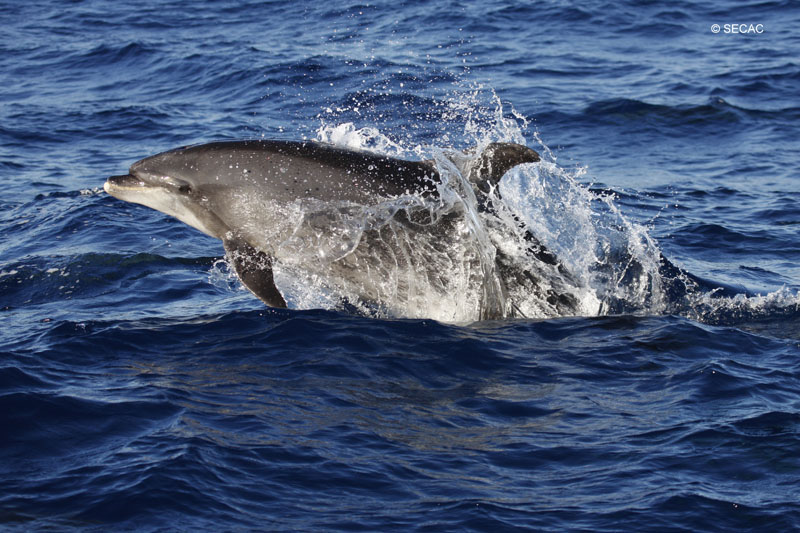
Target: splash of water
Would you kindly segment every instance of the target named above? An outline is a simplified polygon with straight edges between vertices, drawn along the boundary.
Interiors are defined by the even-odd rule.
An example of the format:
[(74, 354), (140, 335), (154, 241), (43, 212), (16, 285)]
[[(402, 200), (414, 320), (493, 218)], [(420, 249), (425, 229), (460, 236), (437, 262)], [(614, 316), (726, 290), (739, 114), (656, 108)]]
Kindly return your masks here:
[(546, 144), (534, 132), (532, 142), (542, 155), (542, 162), (515, 167), (485, 199), (479, 199), (467, 177), (483, 149), (491, 142), (526, 143), (527, 119), (503, 105), (494, 93), (477, 90), (444, 101), (438, 115), (444, 123), (462, 128), (441, 137), (449, 145), (452, 138), (462, 139), (463, 150), (446, 146), (411, 144), (385, 134), (374, 126), (358, 128), (351, 122), (323, 121), (317, 133), (318, 140), (353, 149), (364, 149), (399, 158), (433, 160), (441, 178), (438, 199), (425, 198), (412, 193), (371, 206), (296, 203), (285, 215), (292, 230), (276, 252), (276, 282), (293, 308), (346, 308), (373, 316), (431, 318), (449, 322), (468, 322), (485, 318), (518, 317), (545, 318), (569, 315), (590, 316), (615, 313), (654, 314), (675, 313), (702, 319), (726, 315), (720, 309), (754, 309), (774, 304), (775, 297), (764, 303), (743, 295), (727, 302), (701, 291), (692, 278), (667, 261), (645, 227), (628, 219), (616, 205), (613, 195), (594, 192), (579, 182), (584, 169), (569, 171), (559, 166)]
[[(595, 219), (597, 198), (556, 164), (550, 150), (539, 142), (548, 161), (516, 168), (490, 196), (491, 210), (481, 204), (466, 177), (481, 151), (492, 142), (526, 143), (523, 133), (528, 121), (514, 111), (507, 112), (493, 93), (488, 102), (480, 102), (483, 92), (475, 91), (448, 100), (441, 120), (462, 125), (461, 137), (469, 144), (466, 151), (440, 146), (404, 146), (373, 127), (357, 128), (351, 122), (322, 124), (316, 138), (352, 149), (368, 149), (396, 157), (433, 160), (441, 178), (437, 203), (417, 197), (398, 198), (378, 206), (333, 210), (305, 215), (291, 239), (291, 258), (303, 258), (286, 278), (306, 277), (301, 288), (295, 282), (290, 289), (305, 304), (315, 300), (310, 296), (321, 292), (349, 303), (367, 301), (382, 312), (393, 316), (430, 317), (448, 321), (464, 322), (487, 317), (521, 316), (543, 318), (570, 314), (595, 315), (604, 311), (602, 298), (606, 298), (613, 281), (617, 300), (632, 301), (632, 295), (623, 292), (623, 272), (601, 272), (597, 265), (609, 265), (608, 253), (632, 256), (628, 261), (649, 266), (650, 285), (639, 289), (643, 301), (657, 289), (657, 247), (643, 239), (650, 247), (630, 244), (631, 251), (619, 252), (625, 230), (601, 232)], [(331, 273), (345, 266), (365, 268), (370, 272), (357, 286), (347, 286)], [(557, 262), (545, 261), (532, 249), (531, 234), (558, 258)], [(630, 234), (647, 234), (615, 212)], [(406, 219), (427, 218), (423, 226), (410, 231)], [(329, 247), (342, 245), (339, 255), (327, 253)], [(608, 212), (615, 210), (611, 199), (602, 202)], [(307, 268), (315, 249), (316, 268)], [(380, 255), (369, 247), (381, 242)], [(628, 307), (642, 308), (638, 301)]]

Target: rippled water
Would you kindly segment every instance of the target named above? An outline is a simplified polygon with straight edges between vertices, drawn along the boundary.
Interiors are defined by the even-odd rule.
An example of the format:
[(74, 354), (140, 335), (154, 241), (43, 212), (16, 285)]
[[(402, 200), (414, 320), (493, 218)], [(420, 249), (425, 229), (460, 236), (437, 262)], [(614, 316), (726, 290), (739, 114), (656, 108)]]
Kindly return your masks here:
[[(798, 496), (800, 429), (800, 189), (797, 162), (800, 134), (798, 13), (791, 2), (644, 5), (598, 2), (519, 5), (490, 1), (466, 5), (438, 1), (412, 4), (181, 3), (39, 2), (2, 6), (0, 52), (0, 320), (0, 527), (9, 530), (414, 530), (669, 531), (792, 530), (800, 527)], [(220, 243), (163, 214), (103, 194), (102, 182), (142, 157), (177, 146), (225, 138), (325, 139), (416, 160), (494, 140), (522, 142), (542, 153), (547, 165), (511, 172), (500, 186), (503, 199), (573, 271), (586, 274), (601, 242), (652, 258), (657, 251), (699, 280), (704, 290), (669, 307), (622, 305), (613, 316), (577, 316), (445, 324), (425, 310), (415, 319), (361, 316), (346, 308), (312, 309), (316, 292), (294, 287), (294, 310), (268, 310), (230, 276)], [(763, 24), (762, 34), (712, 33), (711, 24)], [(637, 286), (624, 278), (613, 294), (630, 295)]]

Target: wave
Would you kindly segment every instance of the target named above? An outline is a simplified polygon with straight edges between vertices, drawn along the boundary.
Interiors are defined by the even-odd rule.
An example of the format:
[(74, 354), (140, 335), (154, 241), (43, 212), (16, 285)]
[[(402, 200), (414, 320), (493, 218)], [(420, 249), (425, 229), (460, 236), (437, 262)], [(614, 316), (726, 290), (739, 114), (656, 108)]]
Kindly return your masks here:
[(741, 127), (750, 126), (755, 122), (764, 121), (780, 123), (800, 117), (800, 108), (792, 107), (777, 109), (745, 107), (733, 104), (719, 96), (710, 96), (705, 104), (656, 104), (635, 99), (619, 98), (601, 100), (590, 103), (579, 113), (546, 110), (536, 116), (538, 121), (550, 124), (561, 123), (572, 125), (577, 124), (596, 124), (598, 120), (620, 127), (643, 131), (658, 130), (660, 135), (664, 136), (665, 130), (672, 136), (676, 130), (683, 136), (708, 135), (712, 130), (716, 135), (725, 132), (737, 133)]
[(742, 110), (725, 102), (721, 99), (715, 99), (704, 105), (671, 105), (653, 104), (637, 100), (627, 99), (611, 99), (593, 103), (585, 108), (584, 114), (588, 119), (601, 118), (624, 122), (644, 122), (651, 125), (671, 125), (684, 126), (701, 125), (711, 123), (718, 124), (722, 123), (735, 124), (740, 121), (740, 116), (737, 112)]
[[(134, 289), (140, 293), (130, 297), (136, 301), (149, 296), (155, 303), (168, 297), (180, 295), (187, 297), (206, 282), (208, 271), (218, 258), (208, 257), (204, 258), (166, 257), (154, 254), (140, 253), (129, 255), (109, 253), (88, 253), (66, 256), (29, 256), (20, 261), (5, 263), (0, 269), (0, 291), (9, 302), (24, 303), (27, 308), (64, 300), (84, 299), (93, 305), (114, 301), (113, 294), (123, 288)], [(177, 274), (175, 270), (186, 271), (192, 268), (196, 271), (193, 281), (187, 273)], [(165, 277), (171, 277), (170, 286), (165, 286)], [(13, 309), (13, 305), (5, 310)]]

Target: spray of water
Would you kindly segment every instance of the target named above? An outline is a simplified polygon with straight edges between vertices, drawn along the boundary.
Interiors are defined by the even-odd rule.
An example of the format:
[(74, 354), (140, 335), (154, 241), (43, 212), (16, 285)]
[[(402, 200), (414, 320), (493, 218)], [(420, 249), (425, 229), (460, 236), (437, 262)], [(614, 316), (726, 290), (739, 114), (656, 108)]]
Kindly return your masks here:
[[(436, 115), (444, 124), (460, 126), (461, 132), (440, 136), (446, 142), (425, 145), (406, 143), (371, 126), (360, 128), (348, 121), (338, 121), (335, 116), (322, 120), (316, 139), (352, 149), (365, 149), (400, 158), (433, 160), (441, 177), (438, 198), (422, 197), (412, 192), (377, 205), (363, 206), (298, 202), (283, 213), (290, 230), (275, 253), (276, 282), (292, 308), (344, 308), (373, 316), (431, 318), (449, 322), (467, 322), (488, 318), (520, 317), (545, 318), (569, 315), (590, 316), (615, 313), (652, 314), (675, 313), (708, 320), (734, 312), (740, 315), (778, 302), (798, 306), (798, 295), (757, 299), (745, 297), (721, 299), (702, 291), (690, 276), (668, 263), (645, 227), (625, 217), (610, 194), (595, 193), (579, 182), (583, 170), (564, 170), (535, 132), (529, 144), (524, 134), (528, 127), (526, 119), (500, 102), (493, 93), (476, 89), (442, 101)], [(542, 156), (541, 162), (516, 166), (486, 198), (479, 198), (467, 177), (483, 149), (493, 141), (533, 145)], [(460, 149), (447, 146), (455, 136), (462, 140)]]

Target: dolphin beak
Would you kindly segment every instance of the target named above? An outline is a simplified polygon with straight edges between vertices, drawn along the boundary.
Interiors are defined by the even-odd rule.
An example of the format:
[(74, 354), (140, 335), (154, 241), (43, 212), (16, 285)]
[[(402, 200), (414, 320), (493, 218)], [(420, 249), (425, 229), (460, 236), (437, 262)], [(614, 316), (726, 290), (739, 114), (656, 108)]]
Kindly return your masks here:
[(104, 189), (108, 194), (115, 195), (113, 193), (128, 190), (141, 190), (147, 187), (146, 183), (140, 179), (132, 175), (126, 175), (110, 176), (104, 184)]

